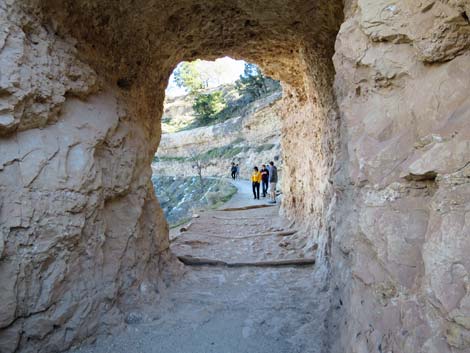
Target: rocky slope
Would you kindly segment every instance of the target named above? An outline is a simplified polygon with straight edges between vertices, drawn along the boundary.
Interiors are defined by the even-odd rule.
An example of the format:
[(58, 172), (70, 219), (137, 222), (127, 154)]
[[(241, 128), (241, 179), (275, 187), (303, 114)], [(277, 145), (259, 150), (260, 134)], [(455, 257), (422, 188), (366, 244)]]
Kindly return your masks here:
[[(278, 164), (281, 175), (282, 166), (280, 136), (280, 109), (282, 92), (278, 91), (246, 105), (240, 116), (235, 116), (221, 123), (209, 126), (190, 129), (172, 133), (164, 133), (152, 167), (155, 175), (160, 176), (192, 176), (197, 174), (197, 169), (193, 167), (195, 160), (201, 161), (205, 166), (203, 172), (207, 176), (229, 176), (231, 162), (240, 163), (240, 177), (249, 179), (253, 166), (260, 166), (274, 160)], [(188, 100), (187, 95), (170, 101), (165, 112), (167, 126), (186, 124), (194, 118), (194, 113), (191, 106), (187, 104)]]
[(152, 180), (160, 205), (170, 226), (174, 226), (186, 221), (199, 211), (217, 207), (230, 199), (237, 189), (226, 180), (212, 179), (204, 178), (202, 185), (200, 180), (197, 176), (189, 177), (163, 176), (152, 175)]

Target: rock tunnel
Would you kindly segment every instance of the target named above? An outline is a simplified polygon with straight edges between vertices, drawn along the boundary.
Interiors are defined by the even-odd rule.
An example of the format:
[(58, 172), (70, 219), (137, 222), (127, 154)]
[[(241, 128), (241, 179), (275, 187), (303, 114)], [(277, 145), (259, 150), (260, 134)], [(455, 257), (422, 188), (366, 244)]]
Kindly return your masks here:
[(300, 1), (94, 1), (16, 0), (0, 4), (0, 144), (0, 280), (0, 352), (56, 352), (120, 325), (126, 307), (158, 298), (159, 287), (170, 281), (179, 268), (168, 249), (168, 227), (152, 190), (150, 162), (159, 144), (164, 91), (171, 71), (181, 60), (212, 59), (225, 55), (254, 62), (268, 74), (283, 81), (284, 90), (282, 138), (285, 169), (283, 213), (311, 232), (311, 242), (318, 244), (317, 264), (330, 295), (331, 352), (466, 352), (470, 347), (469, 227), (470, 83), (470, 30), (468, 1), (332, 1), (320, 0)]

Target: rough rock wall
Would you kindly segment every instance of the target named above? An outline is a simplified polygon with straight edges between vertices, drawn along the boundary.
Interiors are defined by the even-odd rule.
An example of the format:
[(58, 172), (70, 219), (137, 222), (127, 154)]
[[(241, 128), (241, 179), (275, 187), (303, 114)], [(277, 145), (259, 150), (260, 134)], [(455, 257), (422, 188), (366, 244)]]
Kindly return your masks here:
[(332, 178), (339, 138), (339, 125), (336, 105), (333, 93), (334, 70), (331, 61), (326, 54), (320, 56), (314, 52), (305, 50), (302, 57), (306, 97), (299, 97), (296, 90), (291, 90), (285, 95), (282, 116), (282, 150), (284, 166), (282, 185), (283, 194), (282, 211), (285, 215), (296, 222), (298, 227), (303, 227), (311, 234), (308, 246), (319, 246), (317, 265), (322, 269), (322, 274), (326, 282), (329, 274), (328, 264), (329, 248), (332, 236), (327, 229), (326, 224), (331, 208), (334, 191)]
[(347, 18), (338, 36), (334, 61), (336, 72), (336, 89), (341, 116), (343, 149), (335, 179), (336, 204), (340, 207), (330, 225), (335, 236), (333, 257), (337, 295), (333, 302), (337, 308), (337, 322), (330, 323), (342, 333), (342, 340), (336, 342), (335, 352), (374, 352), (441, 353), (470, 352), (470, 237), (470, 96), (470, 50), (470, 24), (468, 18), (470, 3), (465, 1), (380, 1), (358, 0), (347, 7)]
[[(155, 199), (151, 179), (150, 161), (157, 143), (157, 137), (150, 138), (146, 128), (135, 121), (135, 116), (129, 112), (124, 97), (113, 88), (100, 84), (95, 72), (77, 59), (73, 42), (61, 39), (51, 33), (51, 29), (38, 24), (35, 19), (2, 2), (0, 6), (0, 300), (0, 352), (52, 352), (61, 350), (73, 343), (97, 333), (103, 333), (122, 322), (121, 308), (139, 303), (130, 298), (150, 296), (154, 298), (160, 276), (162, 256), (158, 255), (167, 245), (166, 223)], [(140, 143), (139, 139), (149, 141), (149, 145)]]

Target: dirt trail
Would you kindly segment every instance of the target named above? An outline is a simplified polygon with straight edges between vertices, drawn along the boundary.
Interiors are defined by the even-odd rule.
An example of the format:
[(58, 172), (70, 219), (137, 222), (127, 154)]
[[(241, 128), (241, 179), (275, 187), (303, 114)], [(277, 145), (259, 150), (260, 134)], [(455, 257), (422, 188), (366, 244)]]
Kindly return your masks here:
[[(324, 343), (325, 331), (324, 323), (328, 306), (326, 297), (322, 290), (324, 286), (316, 278), (314, 265), (307, 266), (253, 267), (232, 268), (224, 266), (186, 266), (184, 275), (179, 282), (172, 285), (159, 303), (157, 310), (147, 315), (151, 319), (128, 324), (125, 332), (119, 335), (98, 340), (93, 346), (83, 347), (74, 352), (93, 353), (104, 352), (189, 353), (327, 353)], [(172, 234), (171, 250), (178, 256), (216, 260), (229, 263), (273, 261), (313, 258), (314, 254), (303, 251), (303, 235), (290, 227), (279, 215), (279, 210), (277, 206), (239, 211), (216, 211), (204, 212), (197, 217), (186, 232)], [(247, 197), (247, 182), (239, 181), (241, 191), (223, 208), (264, 204)]]

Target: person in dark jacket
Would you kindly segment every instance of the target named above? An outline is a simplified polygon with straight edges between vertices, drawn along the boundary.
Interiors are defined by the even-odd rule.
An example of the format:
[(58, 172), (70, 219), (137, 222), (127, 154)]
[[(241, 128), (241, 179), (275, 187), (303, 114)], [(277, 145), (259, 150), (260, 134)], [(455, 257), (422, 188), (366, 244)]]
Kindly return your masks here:
[(265, 164), (263, 164), (261, 169), (262, 183), (262, 197), (266, 197), (268, 191), (269, 179), (269, 172)]
[(269, 164), (269, 187), (270, 199), (269, 203), (276, 203), (276, 185), (278, 181), (278, 178), (277, 169), (272, 160)]
[(232, 162), (231, 169), (231, 176), (234, 181), (236, 178), (237, 168), (234, 162)]

